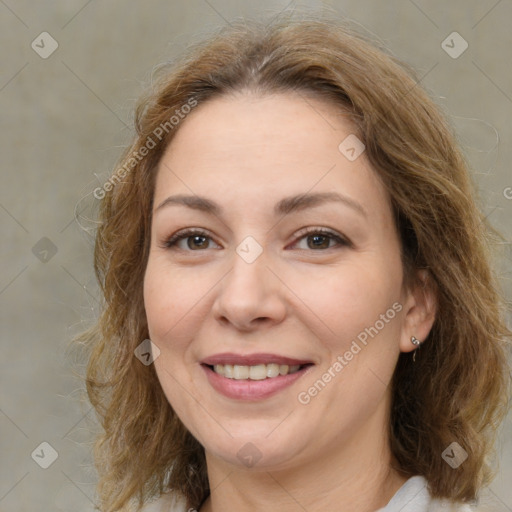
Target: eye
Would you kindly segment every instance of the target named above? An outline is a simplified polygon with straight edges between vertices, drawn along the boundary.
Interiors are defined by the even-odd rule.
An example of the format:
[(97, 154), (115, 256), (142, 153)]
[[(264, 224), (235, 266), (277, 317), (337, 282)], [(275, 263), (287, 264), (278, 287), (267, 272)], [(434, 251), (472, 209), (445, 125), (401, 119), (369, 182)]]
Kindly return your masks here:
[(181, 231), (175, 234), (165, 241), (163, 245), (166, 248), (177, 248), (186, 251), (195, 251), (209, 249), (212, 243), (218, 248), (221, 247), (214, 242), (206, 231), (198, 229), (186, 229), (188, 230)]
[(351, 246), (350, 242), (337, 233), (323, 228), (309, 228), (308, 230), (301, 232), (302, 236), (293, 245), (302, 250), (306, 250), (310, 249), (315, 250), (324, 250), (339, 246)]
[[(338, 233), (324, 228), (309, 228), (300, 232), (297, 241), (292, 244), (292, 248), (297, 248), (301, 250), (324, 250), (336, 247), (351, 246), (350, 242)], [(213, 248), (217, 249), (221, 248), (212, 238), (207, 231), (193, 228), (181, 231), (173, 235), (162, 244), (163, 248), (178, 249), (185, 251), (199, 251)]]

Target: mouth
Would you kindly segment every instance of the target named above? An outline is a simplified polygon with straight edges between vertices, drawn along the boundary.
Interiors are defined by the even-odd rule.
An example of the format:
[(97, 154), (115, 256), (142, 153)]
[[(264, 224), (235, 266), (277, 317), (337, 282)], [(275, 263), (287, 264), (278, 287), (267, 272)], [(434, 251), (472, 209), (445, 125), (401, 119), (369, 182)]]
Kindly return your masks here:
[(240, 380), (258, 380), (273, 379), (282, 376), (294, 374), (312, 364), (311, 362), (303, 365), (293, 365), (270, 363), (271, 364), (245, 365), (220, 364), (212, 365), (206, 365), (209, 369), (219, 375), (229, 379)]
[(244, 400), (260, 400), (269, 397), (286, 388), (302, 376), (315, 364), (311, 361), (299, 360), (272, 354), (256, 354), (248, 356), (243, 356), (235, 354), (218, 354), (202, 361), (201, 365), (212, 387), (217, 391), (228, 398)]

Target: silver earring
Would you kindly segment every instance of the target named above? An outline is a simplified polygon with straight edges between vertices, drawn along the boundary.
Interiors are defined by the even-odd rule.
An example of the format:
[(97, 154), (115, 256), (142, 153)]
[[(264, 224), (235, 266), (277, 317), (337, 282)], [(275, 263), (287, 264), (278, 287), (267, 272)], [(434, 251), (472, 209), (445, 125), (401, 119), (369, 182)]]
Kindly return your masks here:
[(416, 337), (412, 336), (411, 339), (412, 344), (415, 345), (416, 348), (414, 349), (413, 356), (413, 362), (415, 362), (416, 352), (419, 347), (420, 347), (421, 343)]

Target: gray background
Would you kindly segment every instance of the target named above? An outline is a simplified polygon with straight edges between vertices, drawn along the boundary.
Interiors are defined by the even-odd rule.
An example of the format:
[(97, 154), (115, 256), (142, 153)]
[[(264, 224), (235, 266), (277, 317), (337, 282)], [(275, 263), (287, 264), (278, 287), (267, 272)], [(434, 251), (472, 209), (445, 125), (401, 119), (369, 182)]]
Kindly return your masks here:
[[(1, 450), (0, 511), (93, 511), (95, 475), (90, 454), (94, 414), (83, 400), (83, 385), (73, 372), (83, 370), (83, 361), (69, 347), (71, 337), (89, 324), (97, 311), (97, 289), (93, 278), (91, 228), (96, 202), (91, 191), (105, 182), (123, 146), (131, 136), (132, 107), (153, 66), (180, 53), (190, 41), (195, 41), (238, 16), (267, 16), (294, 6), (318, 9), (324, 6), (352, 19), (384, 42), (396, 55), (414, 66), (426, 87), (452, 119), (463, 144), (481, 194), (481, 208), (507, 240), (512, 240), (512, 178), (509, 165), (512, 160), (512, 58), (512, 0), (368, 0), (343, 0), (324, 2), (205, 0), (176, 1), (62, 0), (39, 2), (24, 0), (0, 0), (1, 55), (0, 86), (2, 186), (0, 196), (0, 224), (2, 229), (0, 289), (1, 377), (0, 406)], [(501, 510), (512, 510), (512, 442), (512, 418), (502, 428), (498, 448), (501, 461), (499, 472), (489, 492)], [(509, 241), (496, 265), (506, 297), (512, 298), (511, 273), (512, 251)], [(440, 46), (447, 36), (456, 30), (470, 45), (462, 55), (454, 59)], [(30, 46), (34, 40), (43, 56), (51, 48), (49, 39), (39, 34), (46, 31), (59, 43), (56, 51), (44, 59)], [(47, 470), (34, 461), (50, 462), (50, 449), (37, 447), (47, 441), (59, 455)]]

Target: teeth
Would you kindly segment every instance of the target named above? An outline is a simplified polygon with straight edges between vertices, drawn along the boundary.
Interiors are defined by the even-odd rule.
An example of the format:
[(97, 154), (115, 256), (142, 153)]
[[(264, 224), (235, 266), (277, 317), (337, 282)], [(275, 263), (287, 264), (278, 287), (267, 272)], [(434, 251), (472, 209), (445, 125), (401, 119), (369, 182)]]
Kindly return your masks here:
[(300, 369), (300, 365), (280, 365), (272, 363), (267, 365), (261, 364), (252, 366), (234, 365), (214, 365), (213, 370), (218, 374), (230, 379), (241, 380), (263, 380), (267, 378), (273, 378), (281, 375), (285, 375), (295, 373)]
[(280, 367), (278, 364), (270, 364), (266, 365), (267, 372), (266, 376), (269, 378), (277, 377), (280, 373), (279, 371)]
[(233, 378), (237, 380), (248, 379), (250, 371), (249, 372), (249, 367), (245, 366), (235, 365), (233, 367)]
[(252, 380), (263, 380), (267, 378), (267, 370), (266, 365), (262, 364), (259, 365), (247, 367), (247, 366), (242, 368), (248, 368), (248, 377)]

